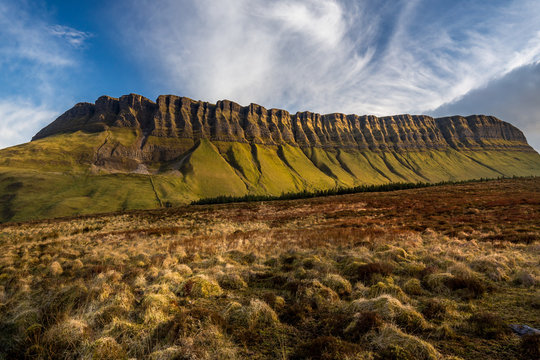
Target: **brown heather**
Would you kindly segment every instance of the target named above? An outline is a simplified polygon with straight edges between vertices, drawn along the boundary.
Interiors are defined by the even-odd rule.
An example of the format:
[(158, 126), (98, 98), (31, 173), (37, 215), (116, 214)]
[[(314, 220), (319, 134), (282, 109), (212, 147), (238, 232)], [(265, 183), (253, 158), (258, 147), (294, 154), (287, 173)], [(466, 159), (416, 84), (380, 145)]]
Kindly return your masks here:
[(508, 324), (525, 324), (540, 329), (540, 243), (540, 182), (538, 178), (495, 181), (381, 193), (370, 193), (299, 200), (184, 207), (0, 225), (0, 359), (26, 358), (41, 359), (504, 359), (534, 359), (538, 354), (538, 336), (520, 338), (509, 331)]

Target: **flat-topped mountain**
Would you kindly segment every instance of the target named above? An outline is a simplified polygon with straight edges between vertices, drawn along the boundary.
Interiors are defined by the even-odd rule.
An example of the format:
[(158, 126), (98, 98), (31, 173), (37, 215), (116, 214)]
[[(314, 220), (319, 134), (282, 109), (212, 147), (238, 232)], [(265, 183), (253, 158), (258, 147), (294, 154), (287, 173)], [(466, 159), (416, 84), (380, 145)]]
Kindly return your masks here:
[(24, 219), (181, 204), (203, 197), (223, 195), (266, 194), (393, 182), (431, 182), (518, 175), (540, 175), (540, 156), (528, 144), (522, 132), (510, 124), (491, 116), (480, 115), (434, 118), (423, 115), (400, 115), (384, 117), (302, 112), (291, 114), (284, 110), (270, 109), (254, 104), (244, 106), (225, 100), (214, 104), (171, 95), (162, 95), (154, 102), (140, 95), (130, 94), (117, 99), (102, 95), (95, 103), (79, 103), (36, 134), (30, 143), (0, 150), (0, 221)]
[(61, 133), (83, 130), (94, 132), (103, 131), (111, 127), (121, 127), (137, 129), (142, 132), (142, 146), (147, 137), (191, 139), (195, 141), (203, 138), (213, 141), (230, 141), (268, 145), (278, 145), (285, 144), (302, 147), (349, 148), (377, 150), (398, 149), (490, 148), (509, 148), (530, 150), (522, 132), (510, 124), (491, 116), (475, 115), (466, 117), (456, 116), (436, 119), (423, 115), (401, 115), (384, 117), (349, 115), (336, 113), (323, 115), (306, 111), (294, 114), (278, 109), (267, 109), (255, 103), (245, 107), (225, 99), (214, 104), (171, 95), (160, 95), (155, 102), (136, 94), (129, 94), (118, 99), (105, 96), (100, 97), (95, 103), (79, 103), (35, 135), (34, 140)]

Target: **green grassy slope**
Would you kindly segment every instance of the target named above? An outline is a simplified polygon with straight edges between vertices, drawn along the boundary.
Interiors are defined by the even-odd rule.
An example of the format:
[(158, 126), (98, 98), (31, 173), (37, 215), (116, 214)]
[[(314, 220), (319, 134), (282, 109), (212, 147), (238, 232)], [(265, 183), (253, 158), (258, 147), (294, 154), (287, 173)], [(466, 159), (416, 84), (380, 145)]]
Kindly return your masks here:
[(109, 132), (91, 133), (76, 132), (72, 134), (63, 134), (42, 139), (0, 150), (0, 167), (35, 169), (49, 172), (68, 171), (73, 172), (86, 171), (89, 165), (93, 160), (95, 151), (104, 143), (108, 136), (110, 136)]
[(303, 189), (323, 189), (333, 187), (335, 186), (335, 180), (326, 174), (312, 162), (309, 159), (301, 149), (287, 145), (283, 145), (278, 149), (277, 153), (284, 163), (286, 163), (293, 172), (299, 176), (303, 184)]
[[(167, 163), (146, 163), (151, 174), (114, 173), (105, 167), (94, 166), (98, 149), (133, 148), (137, 144), (139, 133), (120, 130), (110, 130), (105, 132), (90, 134), (80, 132), (49, 137), (26, 144), (0, 150), (0, 222), (33, 219), (184, 204), (196, 199), (224, 195), (241, 196), (247, 194), (259, 194), (278, 195), (282, 193), (393, 182), (434, 182), (505, 176), (540, 176), (540, 155), (533, 152), (507, 151), (472, 151), (440, 150), (397, 152), (393, 151), (379, 152), (352, 149), (328, 150), (317, 148), (301, 149), (287, 145), (271, 146), (233, 142), (213, 142), (202, 140), (196, 143), (178, 142), (178, 147), (189, 149), (176, 159)], [(160, 138), (149, 138), (151, 144), (164, 145)]]
[(236, 173), (233, 167), (222, 157), (214, 144), (207, 140), (203, 139), (187, 157), (180, 169), (188, 189), (194, 194), (199, 197), (209, 196), (210, 193), (216, 196), (220, 194), (227, 193), (238, 195), (242, 195), (247, 193), (246, 185)]
[(0, 215), (2, 221), (20, 221), (34, 219), (123, 210), (153, 208), (159, 205), (148, 176), (133, 174), (111, 174), (101, 175), (65, 174), (50, 172), (42, 172), (25, 169), (18, 169), (0, 168), (0, 192), (1, 196)]

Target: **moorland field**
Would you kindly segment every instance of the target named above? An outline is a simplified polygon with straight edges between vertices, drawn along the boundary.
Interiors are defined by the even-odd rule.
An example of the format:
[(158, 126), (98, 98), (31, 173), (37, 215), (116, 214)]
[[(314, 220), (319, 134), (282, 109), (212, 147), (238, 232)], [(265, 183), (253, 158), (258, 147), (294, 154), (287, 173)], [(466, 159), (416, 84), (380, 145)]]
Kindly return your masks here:
[(539, 336), (517, 336), (508, 325), (517, 324), (540, 328), (540, 178), (495, 180), (397, 191), (342, 195), (295, 200), (184, 206), (174, 208), (85, 216), (0, 225), (0, 359), (26, 358), (39, 359), (409, 359), (534, 359), (539, 357)]

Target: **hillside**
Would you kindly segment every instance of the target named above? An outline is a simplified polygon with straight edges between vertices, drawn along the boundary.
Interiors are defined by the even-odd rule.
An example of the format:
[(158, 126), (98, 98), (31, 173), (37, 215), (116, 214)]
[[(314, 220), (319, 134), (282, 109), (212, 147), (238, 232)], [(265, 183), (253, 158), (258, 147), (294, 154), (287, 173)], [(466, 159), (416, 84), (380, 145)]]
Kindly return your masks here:
[(30, 143), (0, 150), (0, 222), (123, 210), (151, 208), (184, 204), (196, 199), (221, 195), (270, 194), (393, 182), (431, 182), (512, 176), (540, 175), (540, 156), (528, 145), (522, 132), (510, 124), (490, 116), (476, 115), (465, 117), (458, 116), (435, 119), (427, 116), (402, 115), (383, 117), (336, 114), (321, 115), (308, 112), (291, 113), (277, 109), (267, 109), (254, 104), (244, 107), (227, 100), (213, 104), (170, 95), (160, 97), (154, 102), (139, 95), (130, 94), (117, 99), (105, 96), (92, 103), (79, 103), (36, 134)]
[(540, 329), (540, 246), (540, 178), (530, 179), (509, 179), (389, 192), (322, 197), (316, 199), (181, 207), (0, 225), (0, 359), (148, 359), (152, 360), (201, 359), (451, 360), (488, 359), (520, 360), (539, 359), (538, 336), (519, 336), (510, 331), (510, 325), (525, 325)]

